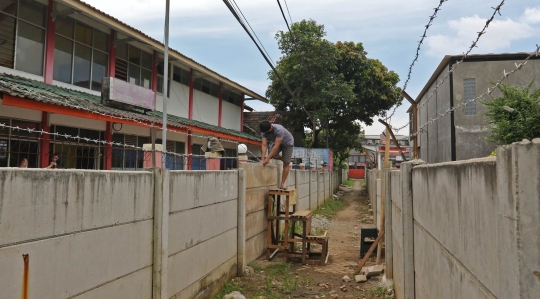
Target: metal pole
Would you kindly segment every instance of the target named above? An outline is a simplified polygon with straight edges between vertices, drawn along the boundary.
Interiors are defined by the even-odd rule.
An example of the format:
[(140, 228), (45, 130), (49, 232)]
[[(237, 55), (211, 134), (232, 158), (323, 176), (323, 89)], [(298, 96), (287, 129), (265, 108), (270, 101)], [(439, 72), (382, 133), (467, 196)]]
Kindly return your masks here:
[[(168, 87), (168, 78), (169, 80), (168, 71), (168, 54), (169, 46), (168, 48), (169, 36), (169, 16), (170, 0), (166, 0), (165, 28), (164, 31), (164, 73), (163, 78), (164, 76), (163, 89), (163, 118), (162, 137), (162, 141), (163, 151), (166, 151), (166, 146), (167, 124), (167, 107), (168, 93), (167, 95)], [(164, 153), (162, 155), (162, 169), (166, 169), (166, 157)]]

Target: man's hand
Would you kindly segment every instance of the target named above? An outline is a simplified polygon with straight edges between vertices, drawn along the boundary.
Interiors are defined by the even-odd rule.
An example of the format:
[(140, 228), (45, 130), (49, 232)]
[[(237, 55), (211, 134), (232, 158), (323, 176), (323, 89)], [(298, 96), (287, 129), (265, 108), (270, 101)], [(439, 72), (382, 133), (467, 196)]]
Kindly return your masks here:
[(262, 162), (263, 166), (266, 166), (269, 162), (269, 158), (267, 157), (263, 159)]

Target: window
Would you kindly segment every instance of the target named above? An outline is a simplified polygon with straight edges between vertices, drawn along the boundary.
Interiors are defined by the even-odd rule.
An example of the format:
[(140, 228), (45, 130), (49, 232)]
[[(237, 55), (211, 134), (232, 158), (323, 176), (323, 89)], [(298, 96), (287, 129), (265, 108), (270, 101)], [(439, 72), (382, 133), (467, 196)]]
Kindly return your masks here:
[[(163, 94), (163, 85), (164, 75), (163, 77), (164, 71), (164, 61), (162, 60), (158, 62), (157, 67), (157, 92)], [(168, 79), (167, 92), (167, 96), (171, 95), (170, 94), (170, 79), (172, 70), (172, 66), (173, 65), (169, 64), (168, 71)], [(188, 81), (189, 83), (189, 78)]]
[[(152, 54), (146, 52), (134, 46), (125, 43), (117, 45), (116, 50), (116, 62), (115, 77), (135, 85), (141, 86), (145, 88), (151, 89), (152, 73)], [(103, 43), (104, 41), (99, 42)]]
[(90, 140), (103, 140), (103, 132), (94, 130), (82, 129), (72, 127), (60, 126), (56, 125), (52, 128), (54, 132), (61, 134), (66, 134), (72, 136), (77, 136), (90, 139), (89, 141), (82, 139), (77, 139), (60, 136), (54, 136), (51, 141), (50, 154), (56, 153), (60, 156), (57, 162), (57, 168), (94, 169), (102, 169), (101, 164), (105, 160), (102, 156), (103, 150), (103, 146)]
[[(38, 167), (39, 157), (39, 134), (17, 129), (0, 128), (0, 167), (18, 167), (23, 159), (28, 159), (28, 167), (34, 168)], [(39, 123), (10, 119), (0, 119), (0, 123), (26, 129), (28, 128), (38, 130), (40, 128)]]
[(43, 75), (44, 54), (46, 15), (47, 6), (32, 0), (3, 0), (0, 4), (0, 66), (11, 68), (38, 75)]
[[(166, 168), (173, 170), (184, 170), (184, 164), (186, 164), (186, 159), (185, 161), (186, 156), (182, 156), (185, 154), (185, 142), (179, 142), (175, 141), (167, 140), (166, 148), (167, 152), (179, 154), (180, 155), (168, 154), (165, 156), (166, 162)], [(156, 139), (155, 144), (162, 144), (162, 139)]]
[(472, 101), (476, 98), (476, 85), (475, 78), (470, 78), (468, 79), (464, 79), (463, 85), (464, 87), (464, 103), (466, 103), (464, 110), (466, 116), (475, 116), (476, 114), (476, 102)]
[(368, 145), (373, 144), (374, 144), (372, 139), (368, 139), (367, 142)]
[(190, 71), (188, 71), (176, 66), (174, 66), (173, 69), (173, 80), (179, 83), (189, 86), (190, 75)]
[(244, 98), (240, 95), (232, 91), (227, 90), (223, 90), (222, 93), (223, 100), (227, 101), (231, 103), (239, 105), (242, 103), (243, 99)]
[[(113, 145), (112, 170), (142, 170), (145, 157), (145, 154), (142, 150), (130, 148), (131, 147)], [(118, 134), (114, 133), (113, 136), (113, 142), (140, 147), (144, 144), (149, 142), (149, 138), (140, 136), (122, 134)]]
[(107, 34), (99, 31), (71, 18), (58, 17), (56, 27), (53, 79), (59, 81), (94, 90), (100, 91), (102, 86), (102, 79), (107, 76), (108, 63), (109, 39)]
[(224, 157), (232, 157), (234, 158), (229, 158), (221, 159), (220, 164), (220, 170), (229, 170), (238, 168), (237, 163), (238, 160), (233, 157), (237, 157), (237, 150), (235, 149), (226, 149), (225, 148)]
[(203, 157), (204, 153), (202, 150), (202, 146), (197, 144), (193, 144), (192, 147), (192, 154), (194, 155), (192, 158), (192, 170), (206, 170), (206, 161), (204, 155)]
[[(219, 97), (219, 85), (211, 82), (207, 80), (200, 78), (198, 78), (194, 80), (194, 90), (198, 90), (211, 95), (215, 97)], [(231, 99), (233, 103), (236, 98), (231, 98)], [(231, 91), (231, 95), (232, 97), (232, 93)]]

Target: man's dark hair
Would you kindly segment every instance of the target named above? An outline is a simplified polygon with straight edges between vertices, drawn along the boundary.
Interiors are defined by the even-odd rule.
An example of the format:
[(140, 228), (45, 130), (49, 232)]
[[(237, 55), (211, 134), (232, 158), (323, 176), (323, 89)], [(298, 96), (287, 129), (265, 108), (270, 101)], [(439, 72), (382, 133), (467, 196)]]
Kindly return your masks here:
[(52, 157), (57, 156), (59, 157), (60, 155), (57, 153), (53, 153)]
[(262, 121), (259, 126), (260, 127), (260, 131), (263, 133), (264, 133), (268, 132), (271, 128), (271, 123), (267, 121)]

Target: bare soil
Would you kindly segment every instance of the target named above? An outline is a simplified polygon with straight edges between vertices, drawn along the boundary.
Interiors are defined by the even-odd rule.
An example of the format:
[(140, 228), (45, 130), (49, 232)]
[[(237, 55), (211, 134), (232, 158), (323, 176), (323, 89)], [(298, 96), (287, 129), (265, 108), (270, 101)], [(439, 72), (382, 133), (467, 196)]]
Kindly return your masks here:
[[(225, 287), (223, 291), (238, 290), (248, 299), (297, 298), (358, 298), (362, 299), (393, 298), (392, 286), (387, 282), (383, 275), (370, 278), (366, 283), (355, 283), (353, 272), (360, 261), (359, 255), (360, 247), (360, 227), (365, 226), (373, 226), (373, 219), (369, 212), (369, 199), (363, 186), (363, 181), (358, 180), (352, 189), (347, 190), (340, 200), (345, 202), (345, 208), (337, 212), (335, 216), (328, 218), (332, 222), (327, 229), (330, 237), (329, 246), (330, 257), (327, 265), (321, 266), (314, 266), (302, 265), (299, 260), (291, 259), (286, 263), (280, 255), (269, 261), (263, 256), (250, 264), (253, 273), (243, 277), (235, 279)], [(367, 266), (375, 264), (376, 251), (365, 265)], [(348, 283), (343, 280), (346, 275), (351, 279)], [(382, 261), (384, 266), (384, 257)]]

